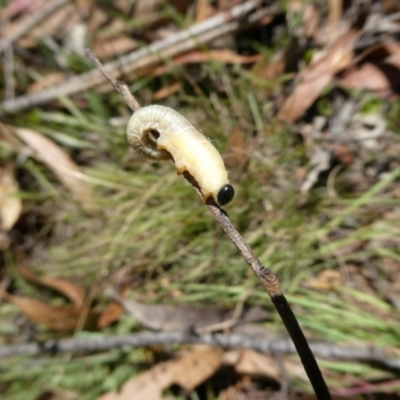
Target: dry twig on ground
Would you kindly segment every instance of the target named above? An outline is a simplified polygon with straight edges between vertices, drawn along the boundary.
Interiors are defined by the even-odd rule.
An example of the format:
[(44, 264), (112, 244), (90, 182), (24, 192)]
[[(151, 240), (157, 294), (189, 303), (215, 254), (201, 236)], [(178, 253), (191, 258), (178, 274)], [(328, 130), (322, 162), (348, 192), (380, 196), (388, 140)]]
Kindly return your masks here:
[[(26, 355), (37, 355), (45, 353), (62, 353), (69, 352), (76, 353), (84, 351), (89, 352), (104, 351), (125, 346), (137, 347), (146, 346), (178, 344), (203, 344), (223, 347), (229, 349), (244, 348), (256, 350), (266, 354), (276, 355), (293, 354), (297, 352), (291, 339), (272, 339), (256, 336), (250, 336), (238, 333), (228, 334), (206, 334), (196, 335), (179, 332), (142, 332), (134, 334), (117, 335), (88, 338), (76, 338), (51, 340), (41, 343), (32, 343), (0, 346), (0, 357), (8, 357)], [(381, 364), (389, 368), (400, 369), (400, 360), (393, 351), (372, 346), (366, 347), (361, 347), (324, 342), (316, 342), (309, 345), (317, 356), (325, 359), (374, 362)]]
[[(118, 78), (122, 73), (126, 73), (155, 64), (190, 50), (217, 38), (236, 31), (249, 24), (253, 24), (265, 17), (265, 13), (261, 13), (257, 10), (261, 2), (257, 0), (251, 0), (240, 4), (225, 12), (220, 13), (187, 29), (124, 56), (115, 61), (105, 64), (104, 69)], [(61, 97), (83, 92), (103, 82), (102, 74), (98, 69), (75, 76), (60, 84), (37, 93), (25, 95), (12, 99), (7, 99), (0, 104), (0, 113), (16, 113), (31, 107), (43, 104)], [(280, 8), (274, 5), (265, 10), (272, 14), (276, 14)]]

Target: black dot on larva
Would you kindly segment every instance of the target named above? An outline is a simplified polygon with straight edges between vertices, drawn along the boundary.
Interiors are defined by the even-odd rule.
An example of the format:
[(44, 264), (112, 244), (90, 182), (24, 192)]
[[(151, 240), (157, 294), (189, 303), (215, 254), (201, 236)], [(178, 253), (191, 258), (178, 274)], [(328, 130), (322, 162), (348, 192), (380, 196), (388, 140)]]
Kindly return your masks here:
[(232, 201), (233, 198), (235, 193), (234, 188), (229, 184), (225, 185), (219, 190), (217, 197), (217, 200), (220, 205), (223, 206), (227, 204)]

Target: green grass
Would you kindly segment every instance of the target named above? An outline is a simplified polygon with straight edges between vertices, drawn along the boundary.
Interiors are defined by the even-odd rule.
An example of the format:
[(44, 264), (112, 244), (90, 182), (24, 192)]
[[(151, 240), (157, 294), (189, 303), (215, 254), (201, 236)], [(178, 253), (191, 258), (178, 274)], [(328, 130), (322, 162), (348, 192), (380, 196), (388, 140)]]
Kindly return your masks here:
[[(81, 109), (70, 99), (62, 99), (64, 111), (34, 110), (17, 117), (12, 122), (38, 131), (55, 141), (80, 163), (96, 200), (94, 214), (85, 213), (45, 166), (29, 157), (18, 163), (18, 174), (28, 183), (20, 189), (28, 212), (35, 222), (26, 217), (25, 226), (31, 237), (29, 242), (9, 250), (4, 260), (7, 268), (14, 270), (21, 254), (29, 254), (28, 263), (36, 272), (74, 279), (86, 287), (103, 282), (122, 268), (128, 268), (138, 280), (133, 295), (136, 299), (149, 302), (195, 303), (234, 306), (246, 295), (248, 303), (262, 305), (272, 310), (270, 300), (237, 251), (185, 180), (177, 175), (173, 163), (150, 162), (128, 149), (125, 137), (125, 122), (114, 124), (113, 117), (129, 118), (129, 113), (116, 94), (104, 96), (93, 91), (88, 94), (88, 109)], [(400, 167), (394, 170), (364, 193), (341, 193), (338, 199), (328, 198), (325, 185), (312, 189), (305, 207), (300, 193), (296, 169), (307, 164), (306, 152), (302, 143), (292, 130), (282, 126), (272, 117), (271, 104), (266, 99), (264, 87), (281, 87), (273, 81), (259, 87), (252, 85), (250, 72), (237, 67), (229, 67), (213, 62), (202, 67), (200, 76), (196, 76), (200, 94), (181, 66), (162, 78), (145, 78), (132, 82), (132, 90), (144, 106), (154, 91), (179, 79), (183, 82), (183, 89), (162, 103), (175, 107), (224, 150), (231, 130), (238, 126), (247, 136), (257, 133), (257, 145), (249, 151), (249, 161), (243, 170), (232, 168), (231, 175), (238, 196), (226, 210), (264, 265), (278, 274), (281, 284), (309, 338), (399, 347), (400, 343), (398, 312), (380, 293), (365, 293), (362, 288), (349, 285), (327, 292), (318, 292), (306, 288), (306, 283), (324, 269), (342, 270), (347, 265), (357, 265), (361, 271), (372, 261), (383, 276), (385, 259), (398, 261), (399, 218), (382, 219), (382, 209), (399, 206), (400, 200), (389, 193), (390, 185), (400, 176)], [(6, 399), (35, 399), (45, 389), (59, 388), (79, 394), (79, 399), (92, 399), (104, 391), (114, 390), (140, 369), (135, 366), (135, 360), (152, 359), (143, 348), (132, 351), (121, 349), (94, 355), (18, 358), (2, 361), (0, 383)], [(14, 327), (19, 310), (3, 303), (0, 309), (1, 332), (13, 336), (21, 334), (20, 341), (31, 339)], [(322, 366), (331, 372), (361, 376), (378, 369), (371, 366), (323, 361)], [(98, 334), (123, 333), (139, 328), (125, 315), (118, 324)], [(19, 154), (7, 144), (0, 143), (1, 161), (8, 162)], [(224, 77), (232, 90), (230, 96), (217, 89), (214, 84)], [(32, 290), (17, 279), (14, 290), (22, 295), (32, 295)], [(361, 241), (364, 246), (338, 257), (337, 251)], [(281, 321), (275, 316), (269, 328), (275, 331), (284, 330)], [(38, 330), (32, 337), (50, 338), (54, 334)], [(273, 136), (267, 133), (272, 125)], [(375, 309), (380, 318), (370, 312)]]

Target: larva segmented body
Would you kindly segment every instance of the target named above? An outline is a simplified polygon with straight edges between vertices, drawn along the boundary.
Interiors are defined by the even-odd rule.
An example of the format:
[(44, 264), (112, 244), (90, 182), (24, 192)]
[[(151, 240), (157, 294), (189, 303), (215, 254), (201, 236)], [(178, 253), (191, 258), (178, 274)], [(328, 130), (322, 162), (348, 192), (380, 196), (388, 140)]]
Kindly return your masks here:
[(221, 205), (225, 205), (231, 201), (234, 195), (234, 189), (229, 183), (228, 175), (221, 156), (212, 144), (180, 114), (171, 108), (158, 105), (151, 105), (137, 110), (130, 119), (127, 128), (128, 143), (141, 154), (151, 159), (160, 160), (172, 158), (180, 175), (186, 171), (197, 181), (205, 201), (210, 195)]

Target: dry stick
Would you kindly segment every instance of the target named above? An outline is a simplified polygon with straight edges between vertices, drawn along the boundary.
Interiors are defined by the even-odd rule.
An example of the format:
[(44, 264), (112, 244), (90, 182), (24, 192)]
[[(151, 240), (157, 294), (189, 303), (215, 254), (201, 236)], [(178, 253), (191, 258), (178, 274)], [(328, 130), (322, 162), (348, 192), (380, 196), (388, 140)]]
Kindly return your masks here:
[[(269, 295), (289, 334), (294, 344), (318, 400), (330, 400), (331, 396), (322, 374), (305, 336), (287, 300), (281, 290), (277, 276), (268, 268), (265, 268), (241, 235), (233, 225), (227, 213), (217, 205), (213, 199), (209, 198), (207, 202), (207, 206), (212, 214), (238, 249), (255, 274), (261, 282), (264, 288)], [(199, 187), (189, 173), (185, 172), (183, 174), (196, 190), (201, 199), (203, 198)]]
[[(261, 0), (248, 0), (228, 10), (170, 36), (165, 39), (155, 42), (147, 47), (132, 52), (104, 65), (105, 70), (117, 77), (123, 73), (127, 73), (142, 68), (147, 67), (180, 54), (207, 43), (217, 38), (236, 31), (247, 24), (253, 24), (263, 18), (266, 14), (274, 15), (281, 11), (277, 3), (265, 8), (263, 13), (255, 10), (262, 4)], [(103, 78), (99, 70), (95, 69), (73, 77), (60, 84), (33, 94), (24, 95), (14, 99), (9, 99), (0, 103), (0, 116), (5, 113), (15, 113), (34, 106), (43, 104), (61, 97), (83, 92), (102, 83)]]
[(130, 108), (133, 112), (140, 108), (140, 105), (130, 91), (128, 86), (122, 81), (116, 80), (114, 76), (109, 72), (106, 69), (103, 65), (91, 50), (88, 47), (86, 50), (86, 54), (92, 61), (97, 67), (102, 74), (111, 84), (117, 93), (122, 97), (125, 102)]
[[(48, 353), (55, 354), (69, 352), (79, 353), (83, 351), (88, 353), (113, 349), (125, 346), (139, 347), (146, 346), (197, 343), (218, 346), (228, 349), (238, 349), (243, 348), (255, 350), (265, 354), (277, 355), (295, 354), (296, 350), (291, 339), (281, 338), (268, 338), (239, 333), (223, 334), (209, 334), (191, 335), (186, 332), (140, 332), (140, 333), (91, 337), (83, 337), (63, 339), (54, 339), (39, 343), (24, 343), (0, 346), (0, 359), (16, 356), (38, 355)], [(324, 359), (348, 361), (359, 361), (377, 363), (385, 367), (400, 370), (400, 360), (395, 349), (385, 349), (380, 347), (370, 346), (339, 345), (331, 342), (315, 342), (310, 345), (314, 353)]]
[(0, 41), (0, 53), (4, 51), (7, 47), (17, 40), (36, 26), (42, 21), (49, 16), (59, 9), (59, 8), (68, 3), (69, 0), (52, 0), (54, 1), (49, 1), (38, 9), (38, 10), (29, 15), (19, 23), (19, 24), (11, 33), (7, 33)]
[[(275, 274), (269, 269), (264, 267), (240, 234), (232, 224), (226, 212), (217, 205), (213, 199), (208, 199), (207, 204), (210, 211), (239, 250), (244, 258), (258, 278), (269, 295), (287, 330), (292, 339), (311, 384), (318, 400), (331, 400), (331, 395), (314, 356), (297, 320), (280, 287), (279, 282)], [(129, 91), (127, 85), (111, 76), (92, 52), (87, 49), (87, 55), (98, 67), (100, 71), (133, 111), (137, 110), (140, 106), (136, 99)], [(201, 191), (197, 183), (194, 179), (187, 171), (182, 174), (191, 184), (195, 189), (199, 196), (203, 198)]]

